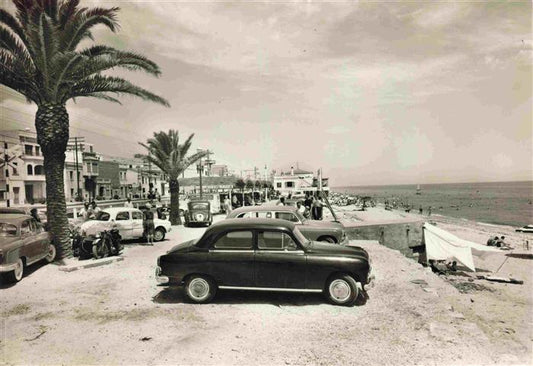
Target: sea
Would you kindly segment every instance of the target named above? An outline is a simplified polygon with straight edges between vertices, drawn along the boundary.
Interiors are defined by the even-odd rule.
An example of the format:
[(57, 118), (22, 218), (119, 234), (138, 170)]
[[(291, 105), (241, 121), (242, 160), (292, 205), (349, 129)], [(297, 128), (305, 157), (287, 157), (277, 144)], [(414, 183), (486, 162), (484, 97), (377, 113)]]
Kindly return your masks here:
[[(338, 187), (331, 188), (331, 192), (344, 193), (362, 196), (372, 196), (377, 203), (383, 203), (387, 200), (410, 205), (414, 208), (410, 212), (417, 212), (421, 206), (425, 215), (430, 205), (432, 214), (440, 215), (475, 221), (479, 223), (515, 226), (519, 227), (533, 223), (533, 181), (514, 182), (458, 183), (442, 184), (420, 184), (419, 194), (417, 194), (418, 185), (362, 186)], [(400, 205), (398, 209), (402, 209)]]

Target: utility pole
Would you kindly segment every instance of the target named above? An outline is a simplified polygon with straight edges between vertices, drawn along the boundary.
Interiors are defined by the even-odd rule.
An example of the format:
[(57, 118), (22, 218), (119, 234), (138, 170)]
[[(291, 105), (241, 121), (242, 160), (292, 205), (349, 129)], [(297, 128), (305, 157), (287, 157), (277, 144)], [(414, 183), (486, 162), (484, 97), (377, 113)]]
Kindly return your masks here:
[(10, 207), (10, 196), (9, 177), (9, 167), (8, 163), (9, 159), (8, 152), (8, 146), (7, 141), (6, 143), (4, 138), (4, 161), (5, 169), (6, 189), (6, 195), (7, 195), (6, 199), (6, 203), (7, 207)]

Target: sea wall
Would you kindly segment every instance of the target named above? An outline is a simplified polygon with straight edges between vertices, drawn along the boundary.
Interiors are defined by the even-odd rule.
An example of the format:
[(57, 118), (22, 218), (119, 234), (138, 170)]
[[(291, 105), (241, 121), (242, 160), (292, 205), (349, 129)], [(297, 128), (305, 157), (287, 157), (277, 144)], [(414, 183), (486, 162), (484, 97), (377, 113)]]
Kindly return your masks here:
[(413, 248), (422, 244), (422, 239), (423, 235), (422, 228), (424, 221), (415, 219), (409, 220), (405, 219), (403, 220), (391, 220), (375, 222), (356, 222), (345, 224), (348, 238), (352, 240), (377, 240), (381, 244), (393, 249), (398, 250), (406, 256), (413, 257)]

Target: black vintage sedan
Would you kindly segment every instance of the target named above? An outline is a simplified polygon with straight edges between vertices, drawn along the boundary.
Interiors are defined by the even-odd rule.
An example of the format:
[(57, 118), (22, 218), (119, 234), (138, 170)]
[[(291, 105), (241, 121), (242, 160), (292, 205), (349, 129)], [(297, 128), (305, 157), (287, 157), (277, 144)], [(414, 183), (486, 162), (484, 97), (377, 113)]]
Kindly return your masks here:
[(196, 303), (206, 303), (213, 299), (218, 289), (277, 291), (312, 292), (324, 293), (331, 302), (338, 305), (350, 306), (354, 304), (360, 292), (371, 280), (371, 267), (368, 253), (360, 247), (341, 246), (329, 243), (310, 241), (303, 236), (296, 225), (285, 220), (249, 218), (245, 219), (227, 219), (212, 225), (201, 238), (181, 243), (157, 259), (156, 278), (160, 284), (171, 285), (184, 285), (186, 297)]

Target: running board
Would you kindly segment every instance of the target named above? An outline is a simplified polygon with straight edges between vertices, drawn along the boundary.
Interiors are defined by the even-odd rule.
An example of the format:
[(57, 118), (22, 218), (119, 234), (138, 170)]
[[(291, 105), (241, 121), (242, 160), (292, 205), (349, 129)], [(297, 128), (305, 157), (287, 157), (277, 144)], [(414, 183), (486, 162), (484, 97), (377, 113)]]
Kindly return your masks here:
[(228, 286), (218, 286), (219, 289), (238, 290), (242, 290), (263, 291), (268, 291), (289, 292), (301, 292), (316, 293), (320, 293), (324, 291), (320, 289), (301, 289), (279, 288), (275, 288), (253, 287), (248, 287)]

